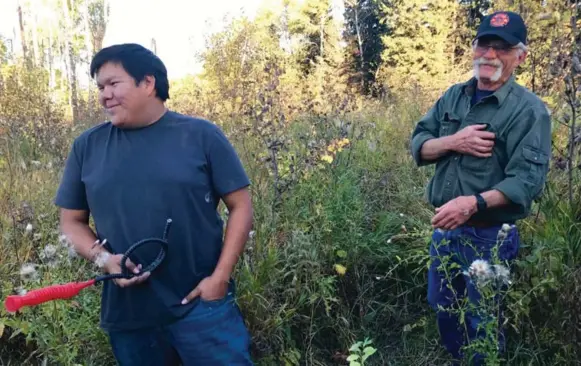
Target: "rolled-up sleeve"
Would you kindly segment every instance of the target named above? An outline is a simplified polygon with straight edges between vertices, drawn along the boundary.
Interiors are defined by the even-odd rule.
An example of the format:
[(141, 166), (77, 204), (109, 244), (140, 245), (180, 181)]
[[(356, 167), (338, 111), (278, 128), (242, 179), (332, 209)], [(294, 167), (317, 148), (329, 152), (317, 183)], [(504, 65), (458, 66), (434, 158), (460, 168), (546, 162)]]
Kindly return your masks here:
[(532, 201), (541, 195), (545, 184), (551, 156), (551, 123), (548, 111), (544, 108), (528, 108), (513, 124), (507, 135), (507, 151), (510, 155), (509, 161), (505, 169), (506, 178), (492, 188), (501, 192), (518, 207), (520, 212), (527, 212), (530, 208)]
[(417, 166), (424, 166), (436, 162), (422, 159), (421, 154), (421, 150), (424, 143), (429, 140), (439, 137), (440, 121), (439, 122), (440, 111), (440, 107), (442, 103), (442, 98), (440, 98), (420, 120), (417, 124), (413, 132), (411, 139), (411, 154)]

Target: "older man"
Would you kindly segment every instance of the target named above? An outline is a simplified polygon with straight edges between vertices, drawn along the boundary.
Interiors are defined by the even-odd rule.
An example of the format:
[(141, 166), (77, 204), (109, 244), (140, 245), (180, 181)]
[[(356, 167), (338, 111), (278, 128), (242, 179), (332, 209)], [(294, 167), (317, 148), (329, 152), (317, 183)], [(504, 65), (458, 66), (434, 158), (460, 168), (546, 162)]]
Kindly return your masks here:
[[(514, 224), (529, 214), (533, 200), (541, 194), (545, 183), (551, 152), (551, 122), (547, 108), (537, 96), (515, 82), (513, 72), (527, 57), (527, 29), (522, 18), (516, 13), (503, 11), (489, 15), (482, 21), (473, 44), (474, 77), (469, 81), (451, 86), (419, 122), (413, 133), (411, 147), (413, 157), (419, 167), (435, 163), (435, 173), (427, 188), (427, 197), (436, 210), (431, 222), (434, 229), (430, 251), (432, 262), (428, 276), (428, 301), (437, 313), (438, 325), (444, 346), (457, 359), (461, 359), (466, 337), (471, 340), (482, 336), (484, 330), (477, 328), (483, 320), (474, 312), (469, 312), (462, 326), (455, 311), (458, 299), (466, 294), (470, 301), (476, 305), (480, 296), (472, 281), (461, 273), (476, 259), (491, 260), (497, 246), (499, 259), (508, 263), (517, 256), (519, 245), (519, 234)], [(475, 353), (475, 363), (482, 362), (483, 355)], [(496, 239), (502, 231), (502, 244)], [(501, 336), (499, 347), (505, 346)]]

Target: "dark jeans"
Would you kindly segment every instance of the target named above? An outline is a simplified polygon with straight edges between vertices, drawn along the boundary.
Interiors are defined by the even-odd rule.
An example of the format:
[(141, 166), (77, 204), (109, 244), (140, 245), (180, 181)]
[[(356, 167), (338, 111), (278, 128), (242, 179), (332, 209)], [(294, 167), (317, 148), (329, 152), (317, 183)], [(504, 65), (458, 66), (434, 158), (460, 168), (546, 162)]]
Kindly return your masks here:
[[(465, 273), (475, 259), (491, 260), (497, 246), (497, 259), (504, 265), (510, 264), (516, 258), (520, 244), (520, 240), (517, 228), (513, 227), (503, 240), (496, 240), (502, 226), (496, 226), (488, 228), (477, 228), (465, 226), (448, 231), (437, 230), (433, 233), (430, 251), (431, 263), (428, 274), (428, 302), (437, 313), (437, 321), (442, 343), (455, 359), (462, 359), (461, 347), (466, 343), (466, 336), (470, 341), (483, 336), (483, 330), (479, 330), (478, 326), (482, 321), (481, 315), (469, 311), (465, 313), (464, 324), (460, 323), (457, 310), (458, 304), (466, 295), (472, 304), (477, 304), (482, 297), (475, 285)], [(472, 360), (475, 365), (483, 364), (483, 355), (474, 354)], [(501, 331), (498, 347), (502, 351), (504, 347), (504, 335)], [(438, 269), (442, 262), (447, 266), (447, 275), (443, 269)]]
[(162, 366), (185, 365), (253, 365), (249, 353), (250, 337), (232, 293), (228, 294), (224, 299), (213, 301), (196, 300), (198, 303), (188, 315), (179, 321), (168, 326), (153, 329), (109, 332), (110, 342), (116, 359), (120, 366)]

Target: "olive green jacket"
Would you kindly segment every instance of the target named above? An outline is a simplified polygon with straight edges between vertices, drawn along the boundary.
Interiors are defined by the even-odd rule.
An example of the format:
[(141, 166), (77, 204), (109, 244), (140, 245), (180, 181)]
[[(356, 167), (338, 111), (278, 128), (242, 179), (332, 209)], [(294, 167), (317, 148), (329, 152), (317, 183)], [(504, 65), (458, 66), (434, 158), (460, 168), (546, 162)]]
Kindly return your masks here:
[[(479, 220), (507, 222), (514, 222), (527, 216), (530, 212), (532, 201), (540, 195), (543, 190), (551, 156), (551, 120), (548, 110), (540, 98), (521, 85), (517, 84), (513, 76), (500, 88), (471, 107), (471, 97), (475, 90), (476, 82), (474, 78), (464, 83), (456, 84), (447, 90), (418, 123), (412, 135), (411, 146), (411, 153), (417, 165), (421, 166), (436, 163), (435, 172), (427, 187), (427, 197), (430, 203), (436, 207), (440, 206), (452, 199), (464, 195), (471, 195), (495, 189), (501, 192), (511, 201), (510, 205), (475, 214), (473, 218)], [(454, 134), (461, 129), (472, 124), (488, 124), (487, 130), (496, 134), (492, 157), (482, 158), (451, 152), (435, 161), (426, 161), (421, 158), (421, 147), (427, 140)]]

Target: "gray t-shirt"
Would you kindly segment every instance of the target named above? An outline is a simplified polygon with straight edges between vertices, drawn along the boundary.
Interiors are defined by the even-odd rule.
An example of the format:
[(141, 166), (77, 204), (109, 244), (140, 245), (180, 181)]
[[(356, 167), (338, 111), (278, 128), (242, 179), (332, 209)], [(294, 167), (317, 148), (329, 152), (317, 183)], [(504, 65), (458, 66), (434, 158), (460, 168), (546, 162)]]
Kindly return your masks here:
[[(173, 220), (168, 238), (169, 248), (165, 260), (144, 284), (122, 288), (110, 281), (105, 281), (102, 296), (101, 325), (105, 330), (132, 329), (167, 324), (185, 315), (197, 302), (181, 306), (181, 301), (203, 278), (212, 274), (221, 253), (224, 225), (217, 211), (220, 197), (251, 184), (233, 147), (219, 128), (210, 122), (168, 111), (159, 121), (146, 127), (137, 129), (121, 129), (107, 122), (86, 130), (74, 140), (55, 199), (56, 205), (63, 208), (90, 210), (94, 221), (98, 239), (107, 240), (109, 250), (114, 253), (123, 253), (134, 243), (146, 238), (161, 238), (168, 218)], [(149, 247), (153, 252), (147, 253), (147, 244), (136, 256), (135, 261), (157, 254), (156, 247)]]

